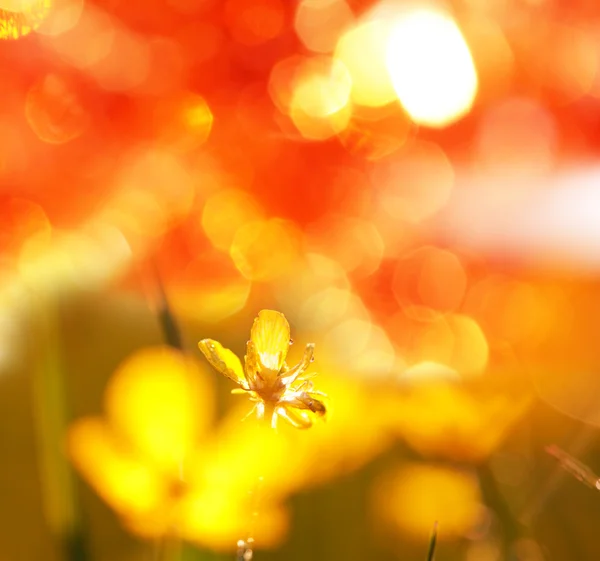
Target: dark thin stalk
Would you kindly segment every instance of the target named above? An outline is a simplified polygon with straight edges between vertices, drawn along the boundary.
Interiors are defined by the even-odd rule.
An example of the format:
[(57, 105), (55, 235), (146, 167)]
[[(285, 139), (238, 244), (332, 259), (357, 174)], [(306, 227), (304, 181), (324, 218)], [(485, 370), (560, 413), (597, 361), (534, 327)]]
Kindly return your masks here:
[(558, 460), (559, 464), (566, 472), (571, 474), (576, 479), (592, 489), (600, 490), (600, 479), (588, 466), (564, 451), (556, 445), (552, 445), (546, 448), (547, 453), (551, 455)]
[(163, 333), (165, 341), (171, 346), (179, 350), (183, 350), (183, 344), (180, 330), (169, 303), (167, 295), (158, 268), (154, 264), (153, 269), (154, 283), (156, 287), (156, 300), (157, 314)]
[[(557, 488), (562, 484), (568, 472), (564, 469), (563, 465), (559, 463), (554, 469), (534, 498), (529, 502), (527, 507), (523, 512), (520, 517), (524, 524), (531, 525), (535, 520)], [(572, 440), (569, 447), (570, 454), (577, 457), (582, 455), (597, 437), (597, 432), (593, 427), (585, 426)]]
[[(151, 268), (151, 280), (152, 286), (148, 287), (152, 294), (151, 299), (161, 326), (165, 343), (183, 352), (184, 348), (180, 330), (172, 310), (157, 266), (153, 264)], [(256, 521), (262, 489), (262, 477), (258, 477), (255, 489), (252, 492), (252, 510), (250, 516), (250, 528), (246, 539), (240, 539), (237, 544), (236, 561), (251, 561), (254, 553), (254, 528)], [(164, 561), (170, 558), (164, 539), (155, 545), (155, 558), (159, 561)], [(183, 561), (183, 548), (180, 541), (176, 550), (175, 560)], [(271, 415), (266, 412), (266, 418), (270, 419)], [(146, 285), (149, 279), (145, 277)]]
[(433, 528), (429, 543), (428, 553), (427, 554), (426, 561), (433, 561), (435, 553), (437, 539), (438, 523), (436, 520)]
[[(142, 277), (147, 293), (147, 297), (159, 320), (165, 342), (170, 346), (180, 351), (184, 351), (184, 347), (181, 333), (174, 314), (169, 303), (159, 270), (154, 262), (148, 270), (143, 272)], [(162, 536), (155, 543), (153, 549), (153, 556), (155, 561), (183, 561), (184, 553), (184, 547), (179, 535), (175, 534), (170, 536)], [(185, 477), (183, 464), (182, 463), (180, 475), (182, 482)]]
[(484, 463), (477, 467), (477, 471), (479, 478), (483, 496), (487, 505), (493, 508), (502, 526), (504, 534), (504, 540), (505, 550), (508, 550), (508, 545), (518, 540), (523, 534), (522, 527), (515, 517), (512, 511), (498, 487), (495, 478), (488, 465)]

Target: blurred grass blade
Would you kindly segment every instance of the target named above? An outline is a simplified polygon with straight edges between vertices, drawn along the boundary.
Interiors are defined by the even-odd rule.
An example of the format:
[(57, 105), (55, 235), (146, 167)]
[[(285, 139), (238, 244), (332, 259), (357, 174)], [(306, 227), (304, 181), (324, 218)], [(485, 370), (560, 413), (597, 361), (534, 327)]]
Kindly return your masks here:
[[(541, 486), (540, 489), (524, 509), (520, 516), (521, 522), (526, 525), (531, 525), (534, 520), (543, 509), (549, 499), (556, 490), (561, 484), (568, 472), (559, 463), (547, 479)], [(570, 438), (570, 447), (572, 454), (579, 455), (583, 454), (597, 438), (597, 432), (595, 428), (590, 426), (586, 426), (582, 429), (578, 430), (576, 434)]]
[(166, 342), (171, 346), (179, 350), (183, 350), (183, 345), (181, 335), (173, 314), (165, 296), (163, 301), (163, 305), (159, 308), (159, 318)]
[(600, 490), (600, 479), (589, 467), (555, 445), (551, 445), (546, 448), (546, 451), (551, 455), (558, 460), (560, 466), (567, 472), (571, 474), (574, 478), (588, 486), (588, 487)]
[(140, 274), (146, 296), (152, 310), (153, 309), (158, 319), (166, 343), (176, 349), (183, 351), (184, 349), (181, 333), (174, 315), (170, 306), (165, 288), (158, 267), (155, 263), (151, 263), (149, 266), (145, 266), (140, 270)]
[[(157, 265), (153, 261), (148, 272), (142, 278), (146, 286), (150, 303), (154, 308), (159, 321), (165, 342), (170, 346), (180, 351), (184, 350), (181, 334), (177, 322), (170, 306), (164, 285)], [(154, 558), (158, 561), (183, 561), (184, 550), (182, 541), (176, 535), (171, 537), (163, 536), (154, 544)], [(180, 466), (180, 478), (183, 482), (185, 478), (183, 461)]]
[(171, 346), (179, 350), (183, 350), (183, 345), (180, 331), (174, 315), (170, 306), (164, 286), (163, 282), (157, 267), (154, 268), (157, 291), (158, 317), (161, 324), (166, 342)]
[(438, 522), (436, 521), (433, 528), (429, 543), (429, 546), (426, 561), (433, 561), (435, 553), (437, 538), (438, 526)]
[(34, 415), (36, 426), (37, 454), (39, 462), (43, 504), (45, 517), (53, 535), (62, 550), (62, 557), (68, 561), (85, 561), (87, 557), (85, 538), (79, 512), (73, 473), (62, 448), (69, 419), (66, 393), (66, 384), (60, 350), (60, 340), (54, 303), (41, 299), (36, 307), (35, 328), (36, 353), (38, 357), (34, 369), (32, 380)]

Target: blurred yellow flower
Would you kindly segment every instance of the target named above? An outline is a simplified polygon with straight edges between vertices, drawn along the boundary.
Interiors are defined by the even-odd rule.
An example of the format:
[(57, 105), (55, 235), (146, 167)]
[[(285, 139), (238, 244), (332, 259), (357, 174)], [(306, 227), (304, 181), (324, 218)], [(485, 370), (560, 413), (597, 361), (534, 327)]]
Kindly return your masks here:
[(330, 399), (327, 415), (327, 422), (318, 424), (308, 433), (285, 427), (281, 432), (288, 450), (284, 457), (287, 466), (293, 460), (302, 479), (302, 487), (308, 487), (325, 483), (358, 470), (390, 447), (394, 441), (393, 437), (386, 428), (385, 411), (378, 408), (378, 401), (372, 386), (359, 379), (353, 379), (347, 376), (328, 376), (323, 381), (325, 390)]
[(507, 392), (476, 391), (461, 382), (458, 374), (452, 370), (436, 363), (423, 363), (408, 370), (401, 379), (404, 383), (401, 391), (390, 392), (386, 397), (389, 422), (394, 430), (415, 450), (425, 456), (437, 456), (463, 461), (478, 461), (486, 457), (498, 447), (505, 436), (527, 409), (532, 400), (529, 394), (511, 395)]
[(262, 310), (254, 321), (251, 331), (251, 338), (248, 342), (244, 368), (235, 354), (216, 341), (207, 338), (199, 342), (199, 347), (211, 365), (218, 371), (238, 384), (239, 388), (232, 393), (249, 393), (251, 401), (257, 403), (251, 412), (256, 411), (259, 419), (266, 418), (275, 429), (278, 416), (284, 419), (296, 428), (307, 428), (312, 426), (314, 417), (326, 414), (325, 404), (317, 397), (325, 394), (314, 390), (311, 378), (315, 375), (305, 373), (314, 358), (314, 344), (308, 344), (301, 360), (296, 366), (290, 368), (285, 361), (291, 340), (289, 324), (283, 314), (270, 310)]
[(480, 520), (484, 510), (476, 477), (468, 472), (433, 464), (419, 464), (415, 463), (401, 466), (384, 474), (376, 483), (373, 490), (372, 502), (377, 518), (390, 526), (392, 531), (399, 529), (420, 539), (427, 539), (435, 522), (439, 520), (441, 531), (439, 535), (448, 538), (463, 536), (473, 529)]
[[(233, 549), (238, 538), (244, 533), (255, 506), (249, 491), (256, 473), (262, 472), (264, 460), (270, 455), (266, 448), (272, 444), (266, 438), (253, 443), (254, 448), (259, 447), (260, 453), (241, 456), (242, 451), (230, 449), (229, 463), (218, 463), (226, 444), (212, 438), (209, 432), (213, 419), (214, 392), (209, 375), (193, 360), (168, 347), (156, 347), (138, 351), (119, 366), (106, 391), (106, 418), (84, 418), (71, 427), (68, 440), (68, 452), (75, 466), (98, 493), (119, 515), (130, 530), (144, 537), (174, 535), (218, 549)], [(265, 548), (277, 545), (286, 534), (287, 514), (276, 498), (269, 495), (262, 499), (254, 530), (258, 543)], [(238, 465), (244, 465), (248, 474), (239, 473)], [(217, 461), (219, 471), (214, 470)]]

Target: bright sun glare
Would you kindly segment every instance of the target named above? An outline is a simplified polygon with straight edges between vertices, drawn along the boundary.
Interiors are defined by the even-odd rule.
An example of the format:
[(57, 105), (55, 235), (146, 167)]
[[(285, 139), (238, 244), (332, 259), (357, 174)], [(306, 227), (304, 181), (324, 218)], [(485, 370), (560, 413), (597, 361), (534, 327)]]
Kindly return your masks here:
[(438, 12), (427, 10), (411, 11), (400, 18), (394, 25), (389, 37), (386, 60), (389, 73), (400, 102), (415, 122), (432, 127), (442, 127), (456, 120), (468, 112), (476, 95), (478, 83), (476, 72), (471, 54), (459, 28), (449, 16)]

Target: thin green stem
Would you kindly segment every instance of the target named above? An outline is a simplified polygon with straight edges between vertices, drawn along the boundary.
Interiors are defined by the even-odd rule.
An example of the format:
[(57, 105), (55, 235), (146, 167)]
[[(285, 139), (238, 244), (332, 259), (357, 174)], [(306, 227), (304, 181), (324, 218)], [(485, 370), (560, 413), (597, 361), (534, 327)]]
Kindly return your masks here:
[(184, 348), (180, 330), (175, 317), (170, 306), (164, 285), (158, 269), (154, 264), (153, 269), (154, 284), (156, 288), (155, 295), (157, 314), (163, 333), (165, 341), (171, 346), (179, 350), (183, 350)]
[[(544, 482), (536, 495), (528, 504), (526, 508), (520, 517), (524, 524), (531, 525), (545, 506), (554, 492), (559, 488), (568, 473), (559, 462), (554, 468), (548, 479)], [(597, 437), (597, 432), (593, 427), (585, 426), (570, 440), (569, 451), (571, 455), (580, 457)]]
[(152, 561), (183, 561), (183, 545), (180, 539), (174, 535), (164, 535), (155, 540), (152, 550)]
[(497, 485), (495, 477), (487, 463), (478, 466), (477, 471), (479, 478), (483, 496), (488, 506), (494, 509), (502, 527), (504, 534), (503, 543), (506, 555), (509, 550), (509, 545), (519, 539), (523, 534), (523, 530), (521, 525), (513, 514), (512, 510)]
[(436, 521), (434, 525), (430, 539), (427, 557), (426, 556), (426, 561), (433, 561), (435, 553), (437, 538), (438, 522)]
[[(155, 309), (163, 334), (163, 338), (168, 345), (180, 351), (185, 351), (179, 327), (170, 305), (158, 267), (153, 263), (148, 275), (143, 278), (145, 284), (151, 293), (148, 297), (151, 306)], [(183, 561), (183, 544), (176, 531), (172, 535), (159, 538), (154, 545), (154, 561)], [(185, 481), (185, 474), (184, 459), (181, 460), (179, 477), (181, 481)]]

